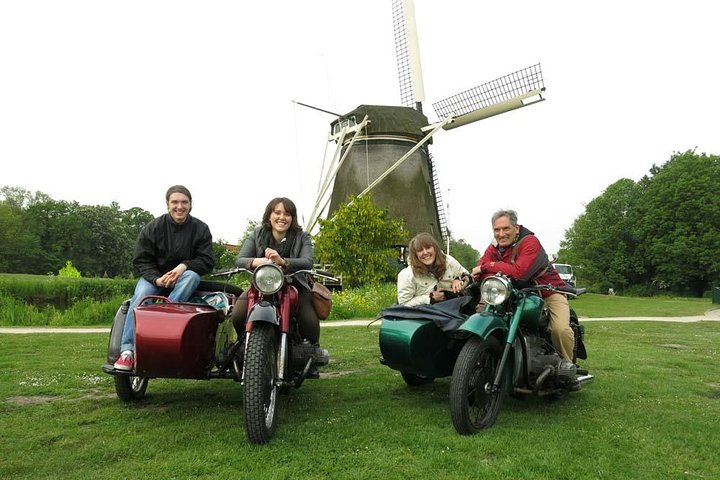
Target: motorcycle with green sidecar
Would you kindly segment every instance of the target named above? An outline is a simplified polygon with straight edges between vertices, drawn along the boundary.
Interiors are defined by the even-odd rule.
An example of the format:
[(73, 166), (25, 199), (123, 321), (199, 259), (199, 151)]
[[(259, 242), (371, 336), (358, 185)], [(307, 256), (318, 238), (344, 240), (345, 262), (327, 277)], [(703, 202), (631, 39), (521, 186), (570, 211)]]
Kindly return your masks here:
[(563, 360), (552, 344), (548, 330), (549, 316), (541, 292), (548, 291), (574, 298), (584, 293), (585, 289), (566, 286), (540, 285), (520, 286), (504, 275), (499, 274), (471, 284), (457, 298), (436, 304), (420, 307), (405, 307), (397, 305), (384, 309), (381, 313), (380, 343), (381, 363), (399, 372), (410, 387), (432, 382), (436, 378), (451, 376), (449, 399), (452, 422), (458, 434), (470, 435), (493, 425), (499, 413), (504, 395), (549, 397), (554, 398), (563, 397), (593, 380), (594, 376), (576, 364), (588, 358), (584, 344), (584, 330), (574, 310), (570, 307), (570, 322), (575, 338), (572, 363)]

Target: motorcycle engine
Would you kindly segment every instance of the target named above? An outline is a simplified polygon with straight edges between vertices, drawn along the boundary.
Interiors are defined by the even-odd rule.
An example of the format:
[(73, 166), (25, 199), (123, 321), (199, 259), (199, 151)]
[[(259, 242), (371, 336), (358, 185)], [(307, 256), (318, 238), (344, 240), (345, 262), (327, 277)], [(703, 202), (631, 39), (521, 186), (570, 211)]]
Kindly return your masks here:
[(571, 383), (575, 381), (577, 367), (573, 363), (565, 362), (557, 355), (546, 354), (534, 356), (531, 360), (531, 375), (537, 377), (550, 366), (555, 375), (548, 378), (555, 378), (557, 383)]

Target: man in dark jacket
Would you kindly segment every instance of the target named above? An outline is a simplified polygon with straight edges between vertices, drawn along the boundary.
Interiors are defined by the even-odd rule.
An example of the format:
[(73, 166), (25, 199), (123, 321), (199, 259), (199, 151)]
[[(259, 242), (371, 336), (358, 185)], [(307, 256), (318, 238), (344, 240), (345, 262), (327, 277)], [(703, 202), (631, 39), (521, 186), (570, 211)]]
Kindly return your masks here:
[(214, 263), (211, 234), (208, 226), (203, 222), (191, 216), (192, 198), (188, 189), (180, 184), (169, 188), (166, 193), (166, 200), (168, 213), (156, 218), (144, 227), (138, 237), (133, 262), (134, 269), (142, 277), (138, 280), (128, 311), (121, 341), (121, 354), (113, 367), (122, 370), (132, 370), (134, 363), (134, 308), (142, 298), (148, 295), (166, 295), (170, 300), (179, 302), (188, 300), (199, 284), (201, 277), (212, 270)]
[[(530, 230), (517, 223), (517, 213), (512, 210), (500, 210), (492, 216), (494, 240), (472, 270), (473, 278), (481, 278), (501, 272), (521, 284), (541, 284), (559, 286), (566, 285), (552, 265), (540, 242)], [(569, 305), (565, 295), (553, 292), (543, 291), (542, 295), (550, 314), (549, 328), (553, 345), (566, 362), (571, 362), (574, 346), (574, 335), (569, 322)]]

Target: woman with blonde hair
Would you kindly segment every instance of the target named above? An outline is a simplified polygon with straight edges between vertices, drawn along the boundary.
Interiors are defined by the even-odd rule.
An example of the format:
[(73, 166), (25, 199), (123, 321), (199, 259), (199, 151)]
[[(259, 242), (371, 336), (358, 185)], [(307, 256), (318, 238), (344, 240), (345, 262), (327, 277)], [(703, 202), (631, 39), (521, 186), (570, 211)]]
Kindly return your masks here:
[(421, 233), (412, 238), (409, 244), (408, 266), (398, 274), (397, 285), (398, 303), (407, 306), (426, 305), (444, 301), (456, 295), (464, 286), (469, 276), (468, 271), (453, 257), (444, 253), (436, 239), (428, 233)]

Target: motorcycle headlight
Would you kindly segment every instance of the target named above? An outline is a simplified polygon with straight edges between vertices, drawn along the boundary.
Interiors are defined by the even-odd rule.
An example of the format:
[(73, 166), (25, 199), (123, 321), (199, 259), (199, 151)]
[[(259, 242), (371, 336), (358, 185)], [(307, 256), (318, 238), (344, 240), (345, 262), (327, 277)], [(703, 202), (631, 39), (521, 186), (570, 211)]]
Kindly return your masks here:
[(508, 279), (501, 277), (489, 277), (481, 285), (481, 299), (488, 304), (495, 306), (504, 303), (508, 298), (512, 288)]
[(258, 290), (265, 295), (269, 295), (279, 291), (283, 284), (284, 276), (282, 270), (277, 265), (270, 263), (258, 266), (253, 273), (253, 283)]

